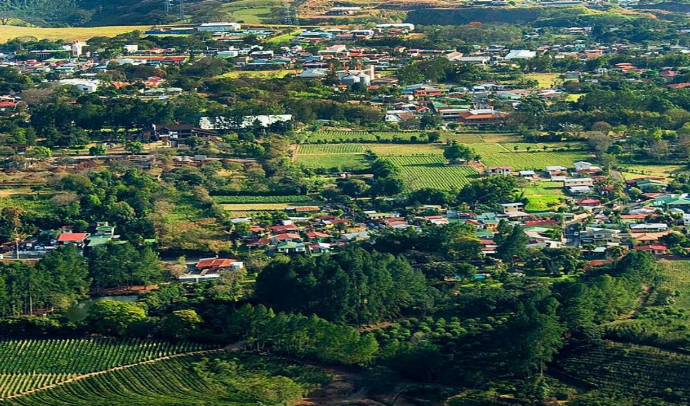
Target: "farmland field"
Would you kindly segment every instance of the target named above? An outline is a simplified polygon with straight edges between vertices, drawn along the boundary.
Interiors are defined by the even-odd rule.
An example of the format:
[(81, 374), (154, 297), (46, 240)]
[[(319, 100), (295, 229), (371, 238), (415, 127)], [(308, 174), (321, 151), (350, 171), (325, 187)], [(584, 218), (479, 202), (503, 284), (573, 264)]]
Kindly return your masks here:
[(61, 39), (65, 41), (86, 40), (98, 36), (113, 37), (120, 34), (130, 32), (137, 30), (144, 31), (150, 28), (150, 26), (114, 26), (92, 27), (47, 28), (37, 27), (25, 27), (2, 25), (0, 28), (0, 41), (4, 42), (14, 38), (23, 37), (35, 37), (39, 39), (57, 40)]
[(0, 373), (86, 373), (105, 369), (116, 366), (158, 358), (163, 356), (196, 350), (205, 347), (201, 345), (182, 342), (175, 344), (163, 341), (155, 341), (136, 339), (121, 340), (101, 338), (102, 339), (61, 339), (39, 340), (20, 340), (0, 341)]
[(680, 165), (634, 165), (622, 164), (618, 170), (621, 172), (626, 179), (633, 179), (645, 176), (654, 176), (668, 178), (674, 173), (682, 171), (685, 167)]
[(425, 133), (418, 131), (338, 131), (322, 131), (305, 133), (305, 139), (307, 142), (314, 143), (324, 142), (328, 143), (349, 142), (368, 142), (391, 141), (399, 140), (400, 141), (408, 141), (415, 137), (420, 140), (426, 138)]
[(119, 340), (102, 338), (100, 339), (61, 339), (39, 340), (14, 340), (0, 341), (0, 399), (30, 390), (65, 381), (79, 375), (163, 357), (213, 347), (183, 342), (175, 343), (137, 339)]
[[(289, 404), (298, 400), (310, 390), (329, 380), (330, 376), (313, 368), (260, 357), (236, 358), (228, 354), (214, 353), (211, 360), (198, 356), (185, 356), (98, 374), (30, 394), (4, 401), (10, 405), (70, 405), (99, 406), (160, 405), (269, 405)], [(233, 367), (224, 369), (214, 369), (215, 363)]]
[(238, 211), (242, 212), (257, 211), (277, 211), (284, 210), (289, 207), (304, 205), (304, 203), (299, 204), (279, 203), (240, 203), (236, 204), (220, 204), (225, 210), (234, 212)]
[(269, 196), (253, 196), (240, 195), (236, 196), (213, 196), (213, 200), (217, 203), (224, 204), (228, 204), (257, 203), (297, 203), (312, 202), (312, 198), (308, 196), (304, 195)]
[(661, 284), (653, 290), (646, 302), (632, 318), (613, 322), (606, 326), (606, 334), (613, 339), (677, 349), (685, 351), (689, 350), (690, 336), (690, 261), (684, 260), (660, 260), (658, 264), (661, 275)]
[(297, 164), (310, 169), (329, 169), (336, 168), (339, 170), (359, 170), (367, 167), (367, 163), (363, 154), (334, 154), (312, 155), (298, 155), (296, 161)]
[(690, 356), (651, 347), (617, 343), (604, 340), (600, 345), (593, 344), (588, 347), (569, 351), (568, 355), (556, 361), (558, 367), (574, 377), (597, 387), (599, 392), (612, 396), (643, 398), (663, 398), (667, 400), (674, 400), (670, 404), (685, 405), (690, 404), (690, 386), (686, 385), (690, 377)]
[(573, 166), (574, 162), (588, 158), (588, 154), (581, 152), (544, 152), (540, 151), (530, 152), (517, 152), (508, 149), (499, 144), (493, 143), (487, 143), (483, 144), (474, 144), (470, 146), (481, 156), (483, 163), (488, 166), (510, 166), (514, 170), (544, 170), (545, 166), (554, 165)]
[(447, 189), (460, 188), (470, 182), (470, 180), (478, 176), (477, 172), (471, 167), (465, 166), (448, 165), (446, 160), (440, 155), (434, 156), (417, 156), (392, 157), (384, 158), (400, 169), (404, 182), (412, 189), (428, 188)]
[(307, 144), (299, 146), (298, 154), (303, 155), (314, 155), (337, 154), (360, 154), (365, 152), (365, 146), (358, 144)]

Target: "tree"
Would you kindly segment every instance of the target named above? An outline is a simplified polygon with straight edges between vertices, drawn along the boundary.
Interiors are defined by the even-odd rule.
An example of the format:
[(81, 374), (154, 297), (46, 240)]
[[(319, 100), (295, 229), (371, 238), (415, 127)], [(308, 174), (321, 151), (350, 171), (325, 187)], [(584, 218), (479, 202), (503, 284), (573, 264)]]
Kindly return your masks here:
[(660, 162), (666, 157), (668, 156), (669, 152), (669, 143), (665, 140), (660, 139), (655, 141), (654, 141), (649, 150), (650, 155), (656, 159)]
[(21, 208), (12, 206), (6, 206), (0, 212), (0, 237), (5, 241), (14, 241), (19, 238), (22, 225), (22, 217), (24, 212)]
[(363, 196), (370, 187), (362, 180), (358, 179), (351, 179), (341, 184), (341, 191), (345, 194), (349, 196), (357, 198)]
[(475, 155), (474, 151), (470, 148), (454, 141), (449, 147), (444, 148), (444, 158), (449, 159), (450, 163), (454, 163), (460, 161), (468, 161), (472, 159)]
[(497, 230), (499, 232), (495, 235), (494, 240), (497, 245), (497, 253), (500, 258), (513, 264), (516, 257), (521, 258), (526, 254), (526, 245), (529, 240), (523, 229), (520, 225), (511, 226), (504, 220), (501, 221)]
[(187, 338), (197, 330), (202, 321), (201, 317), (194, 310), (188, 309), (190, 310), (176, 310), (162, 318), (157, 329), (163, 336), (174, 339), (183, 339)]
[(40, 260), (36, 265), (36, 270), (49, 277), (48, 288), (51, 292), (51, 303), (52, 307), (60, 309), (65, 309), (70, 306), (77, 300), (87, 297), (90, 285), (87, 262), (75, 246), (71, 245), (61, 246), (52, 251)]
[(132, 142), (127, 142), (125, 145), (125, 150), (129, 152), (129, 153), (133, 155), (140, 154), (143, 152), (144, 147), (142, 143), (138, 141), (130, 141)]
[(95, 331), (102, 334), (115, 335), (125, 335), (136, 323), (143, 322), (146, 318), (146, 313), (140, 304), (135, 303), (121, 302), (110, 300), (101, 300), (93, 304), (90, 308), (85, 322)]
[(377, 252), (370, 252), (358, 247), (350, 246), (336, 255), (327, 255), (319, 257), (277, 257), (257, 277), (255, 295), (259, 301), (277, 309), (317, 315), (326, 319), (340, 322), (365, 323), (375, 322), (399, 315), (403, 310), (414, 307), (425, 309), (431, 304), (431, 297), (424, 275), (419, 271), (412, 268), (404, 258)]
[(26, 154), (30, 157), (39, 160), (46, 160), (52, 157), (52, 152), (49, 148), (41, 146), (37, 146), (33, 148)]

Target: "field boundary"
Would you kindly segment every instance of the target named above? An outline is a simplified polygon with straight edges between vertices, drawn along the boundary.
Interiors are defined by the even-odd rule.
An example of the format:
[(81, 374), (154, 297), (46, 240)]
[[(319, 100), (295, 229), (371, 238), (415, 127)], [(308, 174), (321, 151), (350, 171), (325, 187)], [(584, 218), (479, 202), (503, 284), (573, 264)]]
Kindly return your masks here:
[(85, 374), (77, 375), (65, 380), (41, 387), (35, 388), (0, 399), (0, 403), (7, 400), (27, 396), (39, 392), (55, 388), (64, 385), (92, 377), (127, 369), (143, 365), (151, 364), (162, 361), (179, 358), (198, 355), (207, 354), (226, 351), (231, 352), (240, 350), (244, 343), (238, 342), (225, 347), (205, 350), (199, 350), (185, 353), (173, 354), (157, 358), (120, 366), (110, 368)]

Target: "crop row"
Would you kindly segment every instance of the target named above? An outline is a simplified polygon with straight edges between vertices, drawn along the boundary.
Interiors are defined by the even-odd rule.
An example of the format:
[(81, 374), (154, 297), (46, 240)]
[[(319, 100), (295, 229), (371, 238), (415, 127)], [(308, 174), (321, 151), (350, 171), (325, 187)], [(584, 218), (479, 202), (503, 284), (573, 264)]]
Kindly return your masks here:
[(201, 345), (185, 342), (174, 343), (163, 341), (156, 341), (141, 339), (118, 340), (105, 338), (96, 339), (61, 339), (39, 340), (18, 340), (0, 341), (0, 373), (6, 374), (19, 373), (65, 373), (82, 374), (157, 358), (169, 355), (197, 350), (205, 347)]
[(633, 345), (626, 345), (609, 342), (602, 345), (596, 346), (574, 353), (558, 362), (559, 367), (571, 375), (598, 386), (600, 390), (613, 393), (630, 393), (640, 396), (654, 396), (663, 397), (667, 391), (667, 388), (671, 388), (675, 397), (686, 402), (690, 402), (690, 390), (687, 385), (690, 375), (690, 356), (662, 350), (657, 348)]
[(32, 389), (39, 388), (61, 382), (71, 378), (74, 374), (58, 373), (60, 374), (46, 373), (42, 374), (34, 373), (28, 374), (15, 373), (11, 374), (0, 374), (0, 399), (17, 394), (25, 392)]
[(309, 202), (313, 200), (310, 197), (305, 195), (285, 195), (263, 196), (255, 196), (239, 195), (237, 196), (213, 196), (213, 200), (217, 203), (222, 204), (234, 204), (257, 203), (292, 203)]
[(195, 357), (187, 357), (180, 359), (165, 360), (154, 363), (138, 365), (134, 367), (97, 375), (49, 389), (6, 401), (9, 405), (74, 405), (154, 405), (173, 404), (177, 405), (220, 404), (215, 402), (224, 393), (210, 386), (194, 372), (191, 362)]
[(401, 175), (406, 185), (411, 189), (432, 188), (448, 190), (455, 189), (459, 189), (468, 184), (472, 179), (477, 177), (477, 173), (473, 168), (466, 166), (448, 165), (446, 160), (440, 155), (433, 155), (429, 156), (410, 156), (404, 157), (396, 156), (384, 158), (400, 169)]
[(390, 132), (350, 131), (320, 131), (307, 134), (306, 141), (311, 143), (318, 142), (349, 142), (353, 141), (366, 142), (389, 141), (396, 141), (406, 142), (422, 140), (426, 139), (426, 135), (422, 132)]
[(305, 155), (338, 154), (357, 154), (364, 153), (364, 147), (360, 144), (325, 144), (321, 145), (317, 144), (304, 144), (299, 147), (298, 155)]

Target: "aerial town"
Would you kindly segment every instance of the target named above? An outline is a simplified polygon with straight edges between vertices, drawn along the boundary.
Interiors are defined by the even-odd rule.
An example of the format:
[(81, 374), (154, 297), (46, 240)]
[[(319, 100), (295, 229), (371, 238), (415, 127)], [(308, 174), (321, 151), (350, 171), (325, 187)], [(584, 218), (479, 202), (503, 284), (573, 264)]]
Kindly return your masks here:
[(690, 405), (690, 79), (690, 10), (684, 2), (598, 1), (519, 2), (495, 0), (376, 3), (308, 1), (123, 0), (122, 4), (85, 0), (61, 6), (51, 0), (0, 1), (0, 360), (0, 403), (11, 405), (114, 405), (671, 406)]

